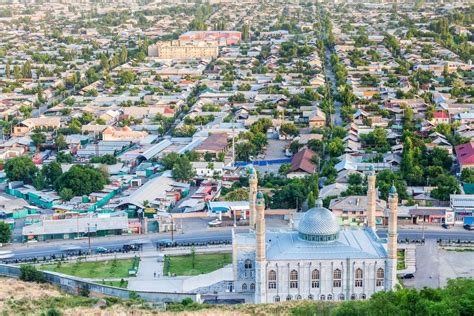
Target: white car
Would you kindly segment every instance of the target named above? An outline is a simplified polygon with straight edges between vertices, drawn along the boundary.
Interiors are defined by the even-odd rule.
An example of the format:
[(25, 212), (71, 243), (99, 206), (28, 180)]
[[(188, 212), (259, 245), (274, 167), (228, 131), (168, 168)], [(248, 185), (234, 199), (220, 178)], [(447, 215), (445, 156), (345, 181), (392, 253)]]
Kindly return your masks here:
[(222, 220), (221, 222), (219, 219), (215, 219), (208, 223), (209, 226), (218, 226), (222, 224)]

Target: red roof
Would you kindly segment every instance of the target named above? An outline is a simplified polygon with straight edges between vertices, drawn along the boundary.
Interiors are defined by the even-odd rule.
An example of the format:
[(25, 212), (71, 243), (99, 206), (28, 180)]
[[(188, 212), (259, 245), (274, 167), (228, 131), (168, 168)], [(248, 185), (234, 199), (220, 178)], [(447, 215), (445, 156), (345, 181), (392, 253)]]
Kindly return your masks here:
[(461, 166), (474, 164), (474, 142), (470, 142), (465, 144), (459, 145), (455, 147), (456, 156), (458, 161)]
[(315, 172), (316, 166), (311, 161), (311, 160), (315, 153), (312, 150), (305, 148), (294, 155), (291, 162), (291, 167), (290, 171), (292, 172), (297, 171), (303, 171), (311, 174)]
[(433, 117), (437, 119), (444, 119), (449, 118), (449, 116), (446, 112), (440, 111), (438, 111), (433, 113)]

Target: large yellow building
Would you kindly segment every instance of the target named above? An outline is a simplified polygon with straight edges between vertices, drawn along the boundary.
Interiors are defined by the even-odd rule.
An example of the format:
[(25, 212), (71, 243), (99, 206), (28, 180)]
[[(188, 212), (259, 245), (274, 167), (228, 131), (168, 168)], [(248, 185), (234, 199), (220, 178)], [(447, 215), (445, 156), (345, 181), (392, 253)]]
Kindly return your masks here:
[(174, 40), (172, 41), (167, 41), (159, 42), (155, 45), (149, 46), (148, 51), (148, 56), (166, 59), (183, 59), (206, 58), (212, 58), (217, 57), (219, 52), (219, 48), (218, 41), (200, 41), (190, 40), (192, 41), (184, 40)]

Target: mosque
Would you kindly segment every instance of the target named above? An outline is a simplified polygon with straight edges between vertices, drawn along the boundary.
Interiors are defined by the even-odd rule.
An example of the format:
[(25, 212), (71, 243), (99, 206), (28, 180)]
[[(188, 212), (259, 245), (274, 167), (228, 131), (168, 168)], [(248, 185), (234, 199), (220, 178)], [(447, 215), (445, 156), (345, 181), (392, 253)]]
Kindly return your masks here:
[(303, 299), (336, 301), (366, 299), (376, 292), (393, 289), (397, 281), (396, 275), (397, 263), (397, 213), (398, 197), (395, 187), (391, 188), (388, 200), (389, 208), (389, 216), (388, 239), (378, 238), (375, 221), (376, 200), (375, 175), (373, 171), (368, 175), (368, 197), (367, 224), (365, 228), (344, 228), (340, 227), (334, 214), (322, 206), (320, 199), (315, 207), (306, 211), (299, 222), (296, 230), (266, 231), (264, 215), (265, 207), (263, 195), (257, 188), (257, 176), (255, 171), (251, 169), (249, 183), (250, 220), (251, 232), (233, 234), (233, 280), (234, 291), (253, 299), (253, 303), (267, 303)]

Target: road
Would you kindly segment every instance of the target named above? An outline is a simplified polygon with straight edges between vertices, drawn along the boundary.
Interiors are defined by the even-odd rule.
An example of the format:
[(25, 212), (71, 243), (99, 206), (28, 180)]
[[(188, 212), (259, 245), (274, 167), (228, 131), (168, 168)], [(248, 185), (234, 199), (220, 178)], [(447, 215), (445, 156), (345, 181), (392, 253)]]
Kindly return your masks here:
[[(62, 248), (69, 246), (73, 246), (85, 253), (88, 249), (88, 239), (82, 239), (80, 240), (65, 240), (27, 244), (15, 244), (2, 248), (2, 250), (11, 250), (14, 255), (14, 259), (22, 259), (35, 257), (40, 258), (53, 255), (60, 256), (63, 252)], [(171, 238), (170, 233), (158, 233), (160, 234), (107, 237), (100, 237), (91, 240), (91, 249), (98, 247), (103, 247), (109, 249), (115, 249), (120, 248), (124, 245), (132, 243), (138, 240), (142, 243), (156, 243), (162, 240)], [(231, 240), (231, 227), (226, 228), (221, 228), (199, 232), (186, 233), (182, 234), (178, 232), (174, 234), (174, 241), (182, 243), (222, 242)], [(424, 235), (426, 239), (432, 239), (457, 240), (457, 239), (474, 241), (474, 233), (466, 231), (435, 231), (425, 230)], [(421, 230), (402, 230), (399, 230), (399, 239), (421, 240), (423, 233)], [(385, 238), (387, 234), (386, 230), (382, 229), (377, 232), (381, 238)], [(249, 228), (236, 228), (237, 232), (247, 231)]]
[[(329, 78), (332, 94), (333, 98), (337, 93), (337, 89), (336, 80), (332, 65), (330, 61), (331, 52), (329, 48), (326, 48), (326, 54), (325, 58), (326, 62), (325, 64), (326, 74), (326, 80), (327, 82)], [(335, 113), (331, 115), (334, 126), (342, 126), (343, 123), (341, 115), (341, 102), (340, 102), (336, 100), (332, 100), (334, 101), (334, 105)]]

